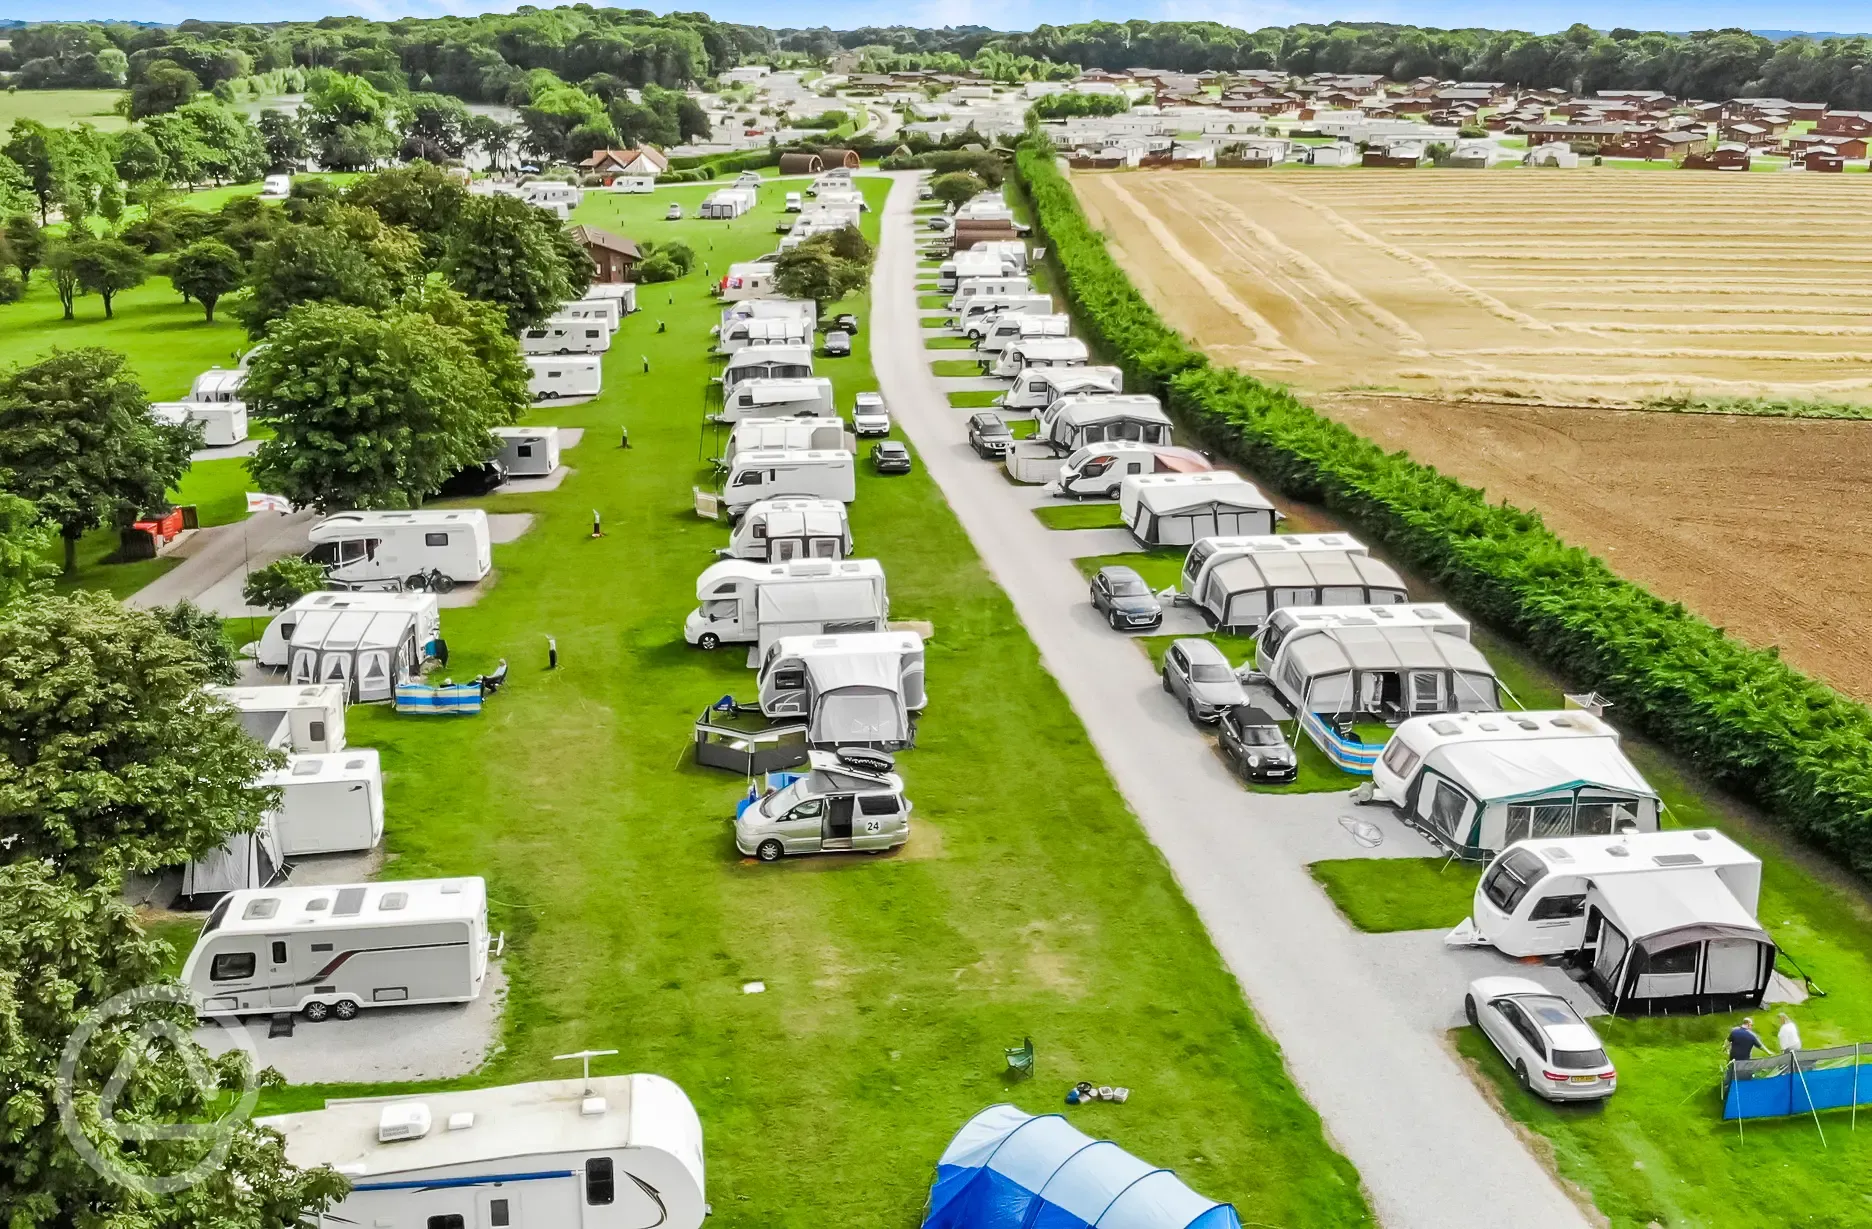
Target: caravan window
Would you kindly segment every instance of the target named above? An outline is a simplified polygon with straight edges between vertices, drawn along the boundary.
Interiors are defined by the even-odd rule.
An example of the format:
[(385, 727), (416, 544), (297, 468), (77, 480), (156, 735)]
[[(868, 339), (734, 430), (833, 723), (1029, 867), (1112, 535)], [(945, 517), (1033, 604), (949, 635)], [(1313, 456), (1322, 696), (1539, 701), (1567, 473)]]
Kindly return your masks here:
[(1548, 896), (1538, 901), (1530, 912), (1529, 919), (1535, 921), (1567, 919), (1582, 916), (1585, 908), (1585, 893)]
[(1430, 815), (1432, 821), (1443, 833), (1453, 836), (1464, 811), (1465, 799), (1462, 791), (1445, 781), (1437, 780)]
[(1407, 778), (1418, 764), (1421, 758), (1417, 752), (1401, 741), (1393, 738), (1384, 753), (1383, 761), (1388, 770), (1400, 778)]
[(738, 601), (734, 598), (713, 600), (703, 603), (702, 612), (705, 619), (712, 622), (724, 620), (733, 618), (738, 607)]
[(441, 1214), (430, 1216), (426, 1220), (426, 1229), (465, 1229), (465, 1219), (463, 1214)]
[(750, 470), (743, 472), (735, 477), (733, 485), (737, 487), (759, 485), (763, 480), (762, 471)]
[(254, 952), (227, 952), (217, 954), (212, 961), (210, 976), (213, 981), (244, 980), (253, 977), (258, 963)]
[(202, 932), (204, 936), (213, 932), (218, 929), (224, 920), (233, 900), (230, 896), (224, 898), (213, 907), (206, 922)]
[(430, 532), (424, 534), (425, 547), (445, 547), (448, 543), (448, 536), (446, 532)]
[(789, 669), (776, 672), (772, 679), (775, 689), (786, 691), (803, 690), (806, 686), (806, 677), (804, 669)]
[(1691, 974), (1696, 973), (1700, 943), (1692, 943), (1649, 953), (1640, 947), (1636, 959), (1637, 972), (1650, 975)]
[(1504, 843), (1510, 844), (1527, 839), (1575, 835), (1573, 805), (1569, 802), (1508, 805)]
[(610, 1205), (615, 1199), (615, 1182), (612, 1159), (608, 1157), (595, 1157), (587, 1159), (584, 1167), (585, 1185), (585, 1198), (588, 1205)]
[(1494, 905), (1505, 913), (1512, 914), (1527, 892), (1547, 874), (1547, 866), (1538, 856), (1525, 849), (1514, 849), (1504, 856), (1484, 879), (1482, 885), (1485, 895)]

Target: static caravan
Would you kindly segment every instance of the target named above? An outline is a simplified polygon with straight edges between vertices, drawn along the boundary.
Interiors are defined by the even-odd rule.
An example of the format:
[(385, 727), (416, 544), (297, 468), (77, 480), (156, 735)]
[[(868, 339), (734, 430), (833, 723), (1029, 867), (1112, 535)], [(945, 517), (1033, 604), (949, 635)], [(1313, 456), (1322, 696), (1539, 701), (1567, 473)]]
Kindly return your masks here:
[(1005, 260), (999, 251), (980, 251), (970, 250), (953, 254), (938, 266), (937, 287), (939, 293), (954, 293), (960, 280), (1021, 276), (1025, 273), (1021, 264)]
[(176, 906), (186, 910), (205, 909), (231, 892), (269, 887), (281, 879), (286, 869), (273, 826), (274, 816), (269, 812), (253, 831), (235, 834), (223, 845), (183, 867)]
[(548, 1226), (564, 1229), (699, 1229), (707, 1215), (701, 1123), (680, 1087), (659, 1075), (637, 1074), (510, 1085), (466, 1091), (327, 1101), (323, 1109), (259, 1119), (259, 1123), (284, 1135), (287, 1160), (306, 1169), (325, 1165), (348, 1177), (351, 1185), (344, 1199), (307, 1223), (308, 1229), (541, 1229)]
[(561, 398), (597, 396), (602, 390), (602, 361), (595, 357), (565, 356), (528, 356), (526, 360), (529, 370), (529, 394), (537, 401)]
[(569, 210), (581, 204), (583, 192), (578, 185), (559, 181), (543, 180), (533, 180), (520, 185), (520, 198), (538, 207), (550, 207), (554, 205), (563, 205)]
[(758, 202), (756, 189), (745, 187), (729, 187), (715, 190), (702, 200), (697, 216), (703, 219), (730, 220), (741, 216), (754, 208)]
[(523, 330), (520, 336), (521, 349), (527, 355), (560, 354), (600, 354), (610, 349), (612, 329), (602, 319), (579, 319), (557, 316), (537, 327)]
[(627, 316), (637, 310), (636, 297), (637, 286), (633, 283), (615, 283), (595, 282), (590, 285), (583, 298), (587, 299), (604, 298), (616, 299), (619, 303), (622, 313)]
[(485, 882), (478, 877), (305, 887), (286, 886), (229, 893), (214, 907), (179, 976), (203, 1015), (273, 1014), (303, 1010), (309, 1020), (350, 1019), (362, 1008), (471, 1001), (481, 992), (493, 943), (488, 931)]
[(789, 417), (746, 419), (738, 422), (730, 433), (723, 461), (729, 463), (742, 452), (787, 450), (800, 451), (850, 450), (855, 441), (848, 439), (844, 421), (837, 418)]
[(754, 379), (806, 379), (813, 376), (812, 348), (808, 345), (777, 345), (757, 344), (743, 347), (730, 357), (720, 379), (725, 397), (744, 381)]
[(1141, 474), (1124, 478), (1119, 493), (1121, 517), (1136, 539), (1146, 547), (1192, 545), (1202, 537), (1272, 535), (1279, 513), (1252, 483), (1226, 470), (1200, 473)]
[(424, 509), (409, 511), (345, 511), (327, 517), (311, 526), (308, 537), (314, 548), (305, 557), (324, 566), (335, 581), (358, 582), (396, 580), (435, 568), (458, 583), (478, 583), (491, 569), (491, 541), (486, 513), (479, 509)]
[(302, 618), (315, 612), (356, 611), (401, 611), (409, 614), (415, 619), (419, 650), (425, 658), (436, 655), (436, 644), (440, 637), (439, 602), (433, 593), (322, 591), (306, 595), (283, 611), (270, 622), (259, 640), (245, 647), (260, 666), (284, 669), (290, 662), (290, 643)]
[(344, 686), (349, 699), (365, 703), (393, 700), (396, 686), (416, 676), (424, 659), (415, 614), (404, 610), (326, 610), (301, 613), (287, 647), (289, 684), (335, 683)]
[(1033, 367), (1060, 368), (1086, 365), (1090, 352), (1083, 341), (1069, 337), (1043, 337), (1011, 342), (998, 354), (988, 374), (1004, 378), (1012, 378)]
[(1287, 607), (1366, 606), (1402, 603), (1408, 599), (1405, 583), (1394, 569), (1360, 549), (1354, 550), (1318, 549), (1309, 544), (1296, 547), (1274, 536), (1252, 546), (1224, 551), (1202, 569), (1202, 579), (1191, 597), (1218, 629), (1252, 632), (1273, 610)]
[[(1197, 473), (1211, 471), (1213, 467), (1209, 459), (1195, 450), (1167, 445), (1148, 444), (1121, 440), (1087, 445), (1074, 451), (1058, 464), (1056, 473), (1047, 483), (1048, 494), (1073, 498), (1118, 498), (1125, 477), (1155, 473)], [(1037, 471), (1043, 466), (1036, 461), (1030, 467)]]
[(914, 714), (926, 707), (924, 645), (921, 635), (904, 630), (815, 636), (789, 636), (774, 640), (764, 652), (758, 675), (758, 691), (762, 713), (770, 718), (804, 718), (809, 746), (828, 748), (862, 746), (893, 752), (914, 744)]
[(1031, 282), (1025, 275), (963, 278), (957, 282), (948, 305), (950, 310), (959, 312), (965, 309), (971, 300), (980, 297), (1011, 296), (1030, 296), (1036, 294)]
[(281, 801), (273, 822), (280, 852), (284, 857), (370, 850), (381, 840), (384, 822), (383, 783), (378, 751), (355, 747), (340, 753), (289, 755), (286, 768), (262, 775), (255, 784), (280, 790)]
[(197, 376), (186, 399), (192, 402), (216, 403), (242, 402), (242, 388), (246, 374), (246, 368), (223, 369), (217, 366)]
[(717, 552), (725, 557), (775, 563), (806, 558), (843, 559), (852, 553), (852, 539), (846, 505), (838, 500), (801, 498), (760, 500), (749, 507), (735, 526), (729, 546)]
[(158, 421), (171, 425), (197, 424), (202, 431), (202, 442), (205, 447), (228, 447), (248, 439), (248, 417), (245, 403), (240, 401), (200, 402), (199, 401), (152, 402), (150, 412)]
[(775, 450), (759, 449), (738, 453), (732, 460), (724, 482), (723, 502), (729, 519), (737, 519), (754, 502), (779, 496), (810, 496), (851, 502), (856, 496), (853, 454), (846, 450)]
[(718, 333), (717, 352), (732, 354), (748, 346), (811, 345), (814, 336), (816, 323), (810, 316), (788, 315), (775, 315), (739, 318), (723, 325)]
[(1038, 434), (1063, 454), (1070, 454), (1085, 446), (1120, 441), (1150, 445), (1169, 446), (1172, 436), (1171, 423), (1158, 398), (1148, 394), (1100, 394), (1087, 395), (1072, 394), (1059, 398), (1043, 412)]
[(1525, 840), (1508, 847), (1486, 869), (1474, 895), (1472, 920), (1456, 933), (1480, 939), (1513, 958), (1571, 955), (1587, 968), (1586, 984), (1615, 1012), (1670, 1010), (1724, 1011), (1759, 1005), (1773, 973), (1775, 945), (1757, 921), (1761, 876), (1761, 861), (1718, 831), (1703, 829)]
[(998, 355), (1009, 345), (1041, 338), (1062, 338), (1071, 336), (1071, 317), (1058, 313), (1046, 314), (1012, 313), (1002, 312), (991, 317), (982, 324), (977, 346), (985, 354)]
[(1052, 297), (1043, 294), (976, 296), (955, 318), (955, 327), (973, 340), (983, 340), (992, 325), (1005, 322), (1009, 316), (1057, 316)]
[(1082, 366), (1066, 368), (1032, 368), (1016, 375), (1013, 386), (1001, 398), (1002, 408), (1012, 411), (1042, 412), (1060, 397), (1074, 393), (1083, 395), (1114, 394), (1123, 392), (1122, 369), (1109, 366)]
[(495, 458), (505, 465), (511, 477), (548, 477), (559, 468), (561, 457), (560, 433), (556, 427), (494, 427), (491, 433), (500, 446)]
[(714, 417), (716, 421), (732, 423), (750, 419), (789, 417), (836, 417), (833, 385), (829, 377), (788, 379), (754, 378), (740, 382), (725, 396), (722, 410)]
[(207, 687), (207, 693), (234, 707), (245, 730), (265, 746), (303, 753), (331, 753), (345, 749), (345, 727), (346, 689), (340, 684), (332, 683), (288, 686)]
[(613, 298), (601, 297), (576, 300), (562, 305), (555, 313), (555, 317), (571, 320), (601, 320), (611, 332), (615, 333), (620, 326), (624, 315), (622, 301)]
[(684, 620), (685, 641), (709, 650), (729, 642), (758, 642), (763, 653), (771, 642), (784, 636), (883, 631), (889, 613), (884, 571), (876, 559), (808, 560), (761, 564), (738, 559), (719, 562), (704, 570), (697, 580), (698, 607)]

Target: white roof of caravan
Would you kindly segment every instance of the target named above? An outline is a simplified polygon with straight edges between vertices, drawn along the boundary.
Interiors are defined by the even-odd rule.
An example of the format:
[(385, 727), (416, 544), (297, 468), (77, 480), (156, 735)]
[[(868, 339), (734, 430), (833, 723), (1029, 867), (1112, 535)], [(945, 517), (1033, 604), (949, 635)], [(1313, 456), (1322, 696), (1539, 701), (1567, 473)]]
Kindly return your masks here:
[(1712, 829), (1666, 829), (1653, 832), (1628, 833), (1623, 835), (1540, 838), (1518, 842), (1516, 846), (1533, 852), (1547, 864), (1553, 873), (1584, 876), (1597, 880), (1617, 876), (1681, 870), (1700, 866), (1727, 867), (1760, 865), (1757, 857), (1722, 833)]
[[(328, 1101), (322, 1110), (266, 1117), (259, 1122), (283, 1133), (288, 1159), (301, 1166), (329, 1165), (354, 1178), (366, 1179), (539, 1155), (593, 1152), (627, 1147), (660, 1150), (680, 1160), (702, 1190), (704, 1180), (700, 1124), (691, 1103), (679, 1087), (661, 1076), (592, 1076), (589, 1094), (604, 1099), (604, 1114), (586, 1114), (587, 1085), (583, 1079), (548, 1081), (462, 1091)], [(432, 1125), (426, 1136), (379, 1142), (378, 1127), (386, 1105), (419, 1101), (429, 1107)], [(447, 1128), (451, 1117), (463, 1112), (472, 1115), (472, 1125), (458, 1131)]]
[(525, 440), (542, 438), (549, 436), (556, 437), (560, 428), (552, 426), (523, 427), (519, 426), (497, 426), (489, 429), (491, 434), (497, 437)]
[(814, 450), (794, 449), (755, 449), (737, 453), (733, 461), (736, 468), (756, 468), (769, 465), (793, 464), (806, 460), (819, 460), (827, 463), (850, 462), (852, 458), (851, 452), (841, 449)]
[(1016, 341), (1010, 344), (1009, 351), (1018, 351), (1024, 358), (1053, 360), (1075, 358), (1084, 359), (1090, 353), (1081, 339), (1069, 337), (1042, 337)]
[(825, 377), (801, 378), (758, 378), (745, 381), (735, 387), (734, 393), (737, 398), (744, 396), (753, 404), (779, 404), (820, 399), (830, 388), (830, 379)]
[(836, 517), (841, 523), (848, 519), (846, 506), (838, 500), (803, 497), (783, 497), (761, 500), (750, 505), (744, 514), (744, 520), (777, 514), (802, 515), (817, 513), (825, 513)]
[(1480, 651), (1468, 641), (1451, 634), (1424, 627), (1337, 626), (1320, 629), (1320, 634), (1291, 637), (1282, 644), (1281, 658), (1297, 662), (1304, 674), (1316, 676), (1354, 670), (1450, 669), (1493, 677), (1493, 669)]
[(255, 783), (263, 787), (303, 784), (312, 782), (348, 781), (381, 778), (379, 751), (369, 748), (352, 748), (341, 752), (300, 754), (288, 754), (286, 768), (262, 774)]
[(1414, 626), (1436, 628), (1450, 634), (1467, 635), (1469, 622), (1444, 603), (1418, 603), (1385, 605), (1314, 607), (1284, 607), (1269, 613), (1270, 623), (1288, 626), (1294, 630), (1359, 626), (1384, 627)]
[(332, 538), (339, 538), (352, 535), (354, 531), (381, 527), (442, 528), (461, 525), (486, 527), (487, 515), (482, 509), (418, 509), (390, 511), (349, 511), (334, 513), (314, 524), (309, 531), (310, 540), (315, 543)]
[(762, 276), (772, 277), (778, 267), (774, 261), (747, 261), (730, 263), (727, 276), (747, 278)]
[(1075, 394), (1055, 401), (1051, 409), (1049, 424), (1067, 423), (1074, 425), (1084, 425), (1121, 420), (1133, 420), (1170, 425), (1170, 421), (1156, 397), (1144, 394), (1115, 394), (1087, 397)]
[(879, 614), (876, 590), (872, 585), (854, 585), (835, 578), (816, 578), (781, 584), (763, 584), (757, 592), (756, 603), (759, 622), (780, 624), (824, 620), (865, 619)]
[(836, 501), (812, 501), (814, 506), (799, 508), (772, 508), (763, 513), (767, 539), (813, 536), (828, 537), (843, 536), (847, 531), (848, 520), (844, 505)]
[(861, 654), (885, 654), (897, 656), (924, 651), (924, 643), (920, 634), (912, 631), (884, 631), (876, 632), (841, 633), (821, 636), (789, 636), (778, 639), (769, 651), (769, 661), (786, 657), (810, 661)]
[(1172, 515), (1180, 511), (1218, 504), (1241, 508), (1273, 510), (1274, 506), (1252, 483), (1226, 470), (1196, 473), (1131, 475), (1124, 478), (1123, 487), (1131, 490), (1136, 501), (1159, 515)]
[(812, 347), (802, 344), (758, 344), (746, 346), (735, 352), (727, 364), (727, 370), (770, 363), (795, 363), (810, 366), (812, 358)]
[(1364, 545), (1349, 535), (1337, 533), (1321, 534), (1225, 535), (1199, 539), (1191, 548), (1191, 552), (1206, 547), (1212, 553), (1282, 554), (1321, 551), (1362, 554), (1370, 553)]
[(1247, 553), (1234, 556), (1215, 566), (1211, 574), (1230, 590), (1247, 590), (1268, 588), (1349, 586), (1389, 588), (1402, 592), (1406, 587), (1398, 573), (1388, 565), (1362, 552), (1321, 550)]
[(787, 417), (783, 418), (748, 418), (736, 423), (731, 433), (737, 454), (754, 451), (784, 451), (792, 449), (811, 449), (816, 436), (823, 432), (831, 432), (833, 442), (843, 438), (844, 424), (841, 419), (820, 417)]
[(1103, 388), (1114, 392), (1122, 386), (1122, 370), (1116, 367), (1106, 366), (1082, 366), (1071, 368), (1043, 368), (1021, 372), (1016, 383), (1044, 381), (1063, 394), (1093, 388)]
[(1731, 932), (1744, 932), (1766, 937), (1762, 927), (1730, 890), (1713, 867), (1670, 869), (1654, 868), (1645, 873), (1594, 878), (1592, 888), (1604, 902), (1614, 923), (1633, 940), (1694, 927), (1712, 927)]
[(724, 580), (733, 579), (749, 579), (763, 585), (775, 582), (860, 577), (882, 580), (884, 574), (881, 563), (874, 558), (836, 560), (808, 559), (774, 563), (737, 559), (724, 559), (710, 565), (699, 574), (696, 584), (698, 594)]
[(435, 594), (360, 590), (356, 591), (322, 591), (305, 595), (281, 613), (300, 615), (310, 612), (353, 610), (406, 611), (414, 615), (434, 616), (440, 606)]
[(230, 369), (216, 367), (198, 375), (192, 385), (192, 391), (201, 392), (237, 389), (243, 382), (247, 373), (245, 369), (237, 367)]
[(524, 357), (529, 366), (536, 368), (545, 367), (563, 367), (576, 364), (588, 364), (592, 366), (600, 366), (602, 359), (596, 355), (529, 355)]
[(409, 610), (364, 609), (314, 611), (303, 614), (294, 628), (290, 644), (299, 648), (361, 649), (370, 648), (393, 649), (415, 625), (416, 613)]
[(229, 903), (215, 934), (274, 933), (290, 930), (365, 925), (403, 925), (408, 923), (473, 919), (485, 910), (486, 886), (481, 876), (458, 878), (375, 882), (351, 885), (288, 886), (236, 891), (227, 896)]
[(1412, 718), (1401, 724), (1394, 736), (1423, 753), (1425, 764), (1457, 780), (1483, 801), (1504, 801), (1543, 794), (1574, 785), (1591, 785), (1638, 796), (1655, 797), (1655, 792), (1621, 751), (1617, 732), (1583, 711), (1508, 713), (1459, 713)]
[(203, 690), (242, 712), (268, 712), (307, 708), (344, 707), (345, 689), (342, 683), (321, 683), (236, 687), (208, 686)]

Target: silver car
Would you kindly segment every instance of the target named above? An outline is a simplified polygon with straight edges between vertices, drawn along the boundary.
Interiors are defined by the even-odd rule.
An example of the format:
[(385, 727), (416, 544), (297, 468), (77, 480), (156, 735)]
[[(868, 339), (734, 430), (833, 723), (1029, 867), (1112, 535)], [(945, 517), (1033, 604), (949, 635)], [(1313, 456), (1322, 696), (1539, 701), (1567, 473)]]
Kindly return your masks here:
[(1165, 654), (1162, 671), (1162, 684), (1165, 691), (1181, 699), (1191, 720), (1203, 724), (1215, 723), (1228, 709), (1249, 702), (1246, 693), (1221, 649), (1207, 639), (1185, 638), (1174, 641)]
[(888, 753), (861, 749), (812, 750), (808, 770), (784, 787), (745, 803), (734, 821), (736, 847), (743, 854), (771, 863), (786, 855), (854, 851), (883, 852), (907, 842), (912, 804), (904, 797), (902, 779), (893, 771), (894, 761)]
[(1465, 1000), (1465, 1015), (1471, 1024), (1478, 1026), (1513, 1069), (1520, 1087), (1551, 1102), (1604, 1099), (1616, 1090), (1616, 1072), (1596, 1034), (1565, 999), (1529, 979), (1510, 977), (1486, 977), (1471, 982)]

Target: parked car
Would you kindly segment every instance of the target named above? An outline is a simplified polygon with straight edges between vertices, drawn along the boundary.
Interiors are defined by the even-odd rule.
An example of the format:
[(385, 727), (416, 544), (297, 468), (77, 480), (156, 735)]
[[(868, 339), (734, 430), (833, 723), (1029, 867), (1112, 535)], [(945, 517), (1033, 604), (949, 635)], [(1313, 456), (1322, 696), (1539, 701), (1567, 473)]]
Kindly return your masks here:
[(1297, 778), (1297, 755), (1282, 731), (1279, 716), (1251, 703), (1232, 708), (1223, 714), (1218, 723), (1219, 743), (1225, 759), (1237, 774), (1248, 780), (1275, 783), (1291, 782)]
[(668, 207), (665, 214), (665, 220), (681, 220), (683, 216), (682, 206), (678, 203), (672, 202)]
[(1103, 614), (1113, 630), (1151, 630), (1161, 625), (1163, 615), (1161, 605), (1139, 573), (1129, 566), (1115, 565), (1101, 568), (1091, 580), (1090, 599), (1094, 609)]
[(468, 465), (447, 479), (435, 493), (436, 497), (458, 497), (481, 496), (492, 492), (506, 482), (509, 476), (507, 466), (496, 458), (482, 462)]
[(969, 420), (968, 441), (973, 449), (981, 456), (987, 459), (998, 459), (1005, 456), (1012, 443), (1012, 431), (998, 413), (983, 412), (973, 415)]
[(852, 313), (842, 313), (835, 317), (832, 323), (832, 327), (843, 331), (855, 337), (860, 331), (859, 321), (856, 315)]
[(812, 750), (807, 771), (785, 786), (743, 806), (734, 820), (736, 848), (743, 854), (771, 863), (788, 854), (843, 851), (881, 852), (906, 843), (912, 804), (903, 795), (903, 784), (888, 753), (848, 747), (837, 752)]
[(1483, 1032), (1511, 1066), (1522, 1088), (1552, 1102), (1608, 1098), (1616, 1089), (1616, 1072), (1593, 1028), (1582, 1019), (1568, 1001), (1532, 980), (1513, 977), (1486, 977), (1470, 982), (1464, 1005), (1466, 1018)]
[(919, 187), (917, 199), (920, 201), (926, 201), (935, 199), (935, 194), (932, 188), (926, 183)]
[(1165, 691), (1181, 699), (1191, 720), (1203, 724), (1215, 723), (1229, 709), (1247, 703), (1247, 695), (1220, 648), (1209, 640), (1183, 637), (1173, 642), (1164, 657), (1162, 684)]
[(852, 350), (851, 335), (845, 331), (836, 329), (826, 333), (823, 348), (824, 354), (828, 357), (842, 357), (849, 356)]
[(893, 440), (883, 440), (873, 446), (870, 456), (874, 470), (878, 473), (909, 473), (912, 469), (912, 460), (906, 444)]
[(859, 437), (886, 436), (891, 432), (892, 424), (888, 408), (881, 394), (876, 392), (863, 392), (856, 395), (853, 413), (853, 431)]

